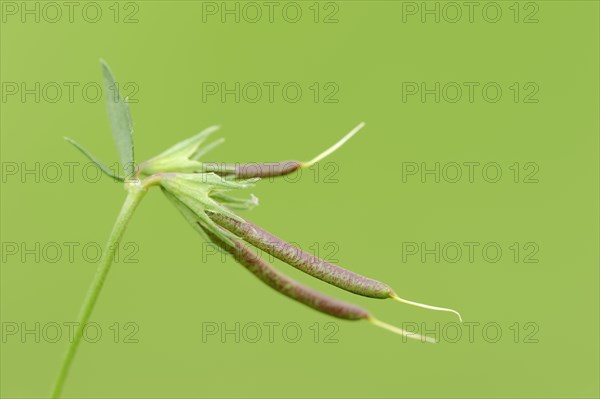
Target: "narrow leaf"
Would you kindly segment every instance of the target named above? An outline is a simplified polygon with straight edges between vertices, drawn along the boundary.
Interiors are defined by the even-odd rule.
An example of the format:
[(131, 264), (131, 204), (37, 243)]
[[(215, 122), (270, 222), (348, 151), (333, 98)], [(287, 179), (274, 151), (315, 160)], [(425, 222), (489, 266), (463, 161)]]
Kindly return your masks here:
[(198, 148), (210, 135), (218, 130), (220, 126), (217, 125), (206, 128), (197, 134), (189, 138), (179, 142), (174, 145), (162, 153), (154, 158), (181, 157), (188, 158), (196, 152)]
[(200, 158), (204, 156), (204, 155), (225, 142), (225, 138), (221, 138), (205, 146), (198, 149), (191, 158), (191, 159), (196, 160), (200, 160)]
[(118, 181), (124, 181), (124, 177), (117, 175), (105, 165), (86, 150), (82, 146), (72, 139), (64, 136), (64, 139), (74, 146), (89, 159), (103, 172), (110, 177)]
[(130, 113), (127, 103), (123, 101), (119, 92), (119, 88), (113, 75), (108, 65), (104, 60), (100, 60), (103, 72), (105, 92), (107, 103), (107, 111), (114, 139), (119, 155), (120, 160), (126, 177), (132, 177), (135, 169), (134, 160), (133, 129)]
[(196, 152), (201, 150), (199, 147), (212, 133), (219, 129), (219, 126), (211, 126), (192, 137), (177, 143), (165, 151), (154, 157), (144, 162), (140, 167), (142, 173), (149, 174), (174, 171), (179, 172), (193, 172), (203, 169), (202, 163), (196, 160), (191, 158)]

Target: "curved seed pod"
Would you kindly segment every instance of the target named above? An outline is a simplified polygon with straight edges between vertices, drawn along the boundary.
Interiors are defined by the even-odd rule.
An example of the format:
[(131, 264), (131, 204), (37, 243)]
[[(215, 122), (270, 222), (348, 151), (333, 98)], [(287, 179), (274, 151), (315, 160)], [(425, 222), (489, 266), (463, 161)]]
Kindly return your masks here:
[(307, 168), (315, 164), (334, 152), (365, 126), (363, 121), (333, 145), (310, 161), (304, 162), (293, 160), (278, 162), (250, 163), (240, 164), (232, 164), (203, 162), (201, 171), (206, 172), (213, 172), (222, 176), (233, 176), (244, 179), (258, 177), (263, 178), (284, 176), (292, 173), (299, 169)]
[(363, 308), (329, 297), (299, 283), (278, 271), (271, 266), (238, 240), (234, 240), (234, 246), (228, 244), (211, 232), (205, 229), (205, 234), (218, 246), (232, 255), (236, 260), (267, 285), (279, 292), (314, 309), (339, 318), (351, 320), (366, 319), (369, 317), (369, 313)]
[(302, 162), (293, 160), (288, 161), (278, 162), (267, 163), (269, 162), (257, 163), (231, 164), (223, 164), (207, 162), (203, 163), (203, 170), (208, 170), (222, 176), (234, 176), (242, 179), (260, 177), (260, 178), (271, 177), (277, 177), (290, 174), (299, 169), (303, 166)]
[(197, 214), (176, 196), (163, 189), (164, 193), (196, 231), (213, 242), (219, 247), (233, 255), (236, 260), (262, 281), (279, 292), (314, 309), (332, 316), (349, 320), (359, 320), (364, 319), (377, 326), (398, 334), (425, 342), (436, 342), (434, 339), (407, 331), (381, 321), (377, 319), (360, 307), (329, 297), (301, 284), (279, 272), (240, 242), (237, 238), (228, 242), (221, 239), (216, 233), (205, 227), (199, 219)]
[(371, 279), (325, 261), (290, 244), (255, 225), (240, 218), (234, 219), (224, 214), (206, 210), (208, 217), (217, 224), (245, 240), (249, 243), (300, 270), (310, 275), (337, 287), (356, 294), (379, 299), (391, 298), (398, 301), (415, 306), (434, 310), (450, 312), (456, 314), (462, 322), (462, 318), (459, 313), (451, 309), (438, 307), (419, 303), (400, 298), (389, 285), (376, 280)]
[(288, 277), (271, 266), (238, 240), (234, 240), (234, 245), (228, 244), (215, 235), (198, 224), (200, 228), (204, 229), (204, 233), (218, 246), (233, 256), (235, 260), (266, 284), (280, 293), (323, 313), (339, 318), (349, 320), (366, 320), (374, 325), (403, 336), (424, 342), (435, 343), (436, 339), (410, 332), (381, 321), (370, 315), (368, 311), (358, 306), (327, 296)]
[(290, 244), (249, 222), (241, 220), (236, 220), (216, 212), (206, 211), (207, 215), (217, 224), (245, 240), (249, 243), (296, 268), (310, 275), (335, 286), (353, 293), (369, 297), (383, 299), (390, 298), (394, 292), (391, 287), (377, 280), (371, 279), (325, 261)]

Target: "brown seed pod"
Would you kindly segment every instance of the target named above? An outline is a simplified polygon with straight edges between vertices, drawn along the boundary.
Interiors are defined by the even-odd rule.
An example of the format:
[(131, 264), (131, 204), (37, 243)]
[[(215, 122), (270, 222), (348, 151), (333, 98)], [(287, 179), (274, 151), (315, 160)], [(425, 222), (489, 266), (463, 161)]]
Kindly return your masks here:
[(222, 213), (207, 210), (205, 213), (218, 225), (240, 237), (249, 243), (300, 270), (310, 275), (337, 287), (356, 294), (379, 299), (391, 298), (400, 302), (423, 308), (454, 313), (462, 320), (461, 315), (455, 310), (413, 302), (399, 297), (390, 286), (382, 282), (366, 277), (325, 261), (290, 244), (259, 227), (240, 218), (236, 220)]

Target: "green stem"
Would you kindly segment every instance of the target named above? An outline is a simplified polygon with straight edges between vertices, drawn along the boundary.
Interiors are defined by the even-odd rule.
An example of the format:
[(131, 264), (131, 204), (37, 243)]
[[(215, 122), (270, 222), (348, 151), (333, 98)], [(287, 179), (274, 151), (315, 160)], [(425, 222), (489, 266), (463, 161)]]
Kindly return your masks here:
[(124, 232), (127, 225), (137, 206), (147, 191), (145, 187), (138, 183), (127, 183), (128, 194), (114, 225), (110, 235), (92, 283), (87, 293), (79, 314), (77, 328), (73, 338), (64, 357), (63, 362), (52, 392), (52, 398), (58, 398), (60, 395), (71, 365), (80, 343), (84, 328), (93, 310), (103, 286), (111, 266), (114, 256), (115, 249)]

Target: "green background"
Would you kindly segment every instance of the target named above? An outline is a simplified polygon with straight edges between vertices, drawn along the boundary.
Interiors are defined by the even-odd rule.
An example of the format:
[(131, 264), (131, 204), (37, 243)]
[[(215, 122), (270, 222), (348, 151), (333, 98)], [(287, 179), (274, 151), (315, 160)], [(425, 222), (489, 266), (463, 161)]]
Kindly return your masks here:
[[(1, 82), (27, 83), (102, 82), (98, 58), (107, 59), (120, 82), (135, 82), (139, 90), (131, 107), (135, 125), (136, 160), (142, 161), (211, 124), (221, 124), (226, 143), (211, 153), (210, 160), (237, 162), (311, 158), (364, 119), (366, 128), (330, 158), (315, 181), (314, 172), (307, 170), (295, 184), (289, 180), (263, 181), (254, 190), (262, 205), (243, 216), (306, 249), (316, 243), (323, 255), (336, 248), (335, 258), (346, 268), (386, 282), (408, 299), (459, 309), (467, 322), (479, 323), (470, 341), (465, 326), (457, 343), (443, 337), (437, 346), (408, 341), (365, 323), (331, 319), (275, 293), (230, 260), (202, 260), (203, 243), (157, 189), (147, 195), (123, 238), (137, 246), (136, 263), (117, 262), (113, 267), (92, 318), (104, 332), (99, 343), (82, 343), (64, 391), (64, 397), (523, 397), (599, 397), (598, 285), (598, 108), (599, 7), (596, 1), (537, 1), (537, 23), (522, 23), (534, 6), (521, 2), (519, 23), (513, 21), (514, 2), (498, 2), (504, 14), (498, 23), (487, 23), (476, 10), (474, 21), (438, 22), (409, 15), (404, 23), (402, 1), (337, 1), (337, 23), (321, 23), (334, 7), (321, 2), (320, 23), (313, 22), (313, 2), (300, 2), (304, 17), (297, 23), (288, 23), (276, 12), (274, 21), (220, 23), (218, 16), (203, 22), (201, 1), (139, 1), (135, 24), (114, 23), (113, 2), (100, 2), (104, 15), (99, 23), (88, 23), (76, 12), (73, 24), (64, 18), (54, 24), (6, 15), (1, 28)], [(4, 175), (1, 194), (2, 242), (24, 244), (104, 243), (125, 194), (121, 185), (104, 178), (93, 184), (81, 177), (84, 158), (61, 138), (70, 135), (108, 164), (117, 161), (103, 102), (87, 102), (76, 89), (73, 103), (64, 96), (56, 103), (10, 95), (0, 103), (3, 174), (15, 163), (20, 169), (79, 161), (73, 183), (64, 174), (56, 183), (30, 175)], [(80, 249), (71, 263), (65, 254), (55, 263), (3, 253), (1, 272), (2, 326), (73, 322), (97, 265), (83, 261)], [(46, 397), (67, 344), (64, 336), (57, 344), (18, 335), (5, 337), (1, 350), (1, 393), (3, 397)], [(334, 296), (365, 306), (381, 319), (397, 325), (409, 322), (442, 329), (456, 320), (450, 315), (359, 297), (325, 285), (277, 262), (279, 269)], [(302, 100), (290, 104), (277, 95), (272, 102), (202, 100), (202, 82), (298, 82), (303, 89)], [(504, 90), (499, 102), (486, 102), (477, 91), (474, 101), (420, 101), (416, 95), (403, 102), (402, 82), (480, 82), (497, 82)], [(464, 177), (456, 183), (401, 177), (406, 162), (446, 165), (451, 162), (495, 162), (502, 167), (502, 180), (490, 184), (477, 173), (472, 184)], [(473, 261), (406, 257), (404, 243), (495, 242), (504, 250), (500, 260), (492, 264), (477, 251)], [(280, 322), (272, 343), (265, 336), (257, 343), (214, 336), (202, 342), (203, 322), (227, 325)], [(338, 84), (337, 103), (314, 102), (309, 87), (314, 82)], [(538, 103), (514, 102), (512, 83), (536, 82)], [(137, 343), (113, 343), (113, 323), (138, 325)], [(511, 165), (537, 164), (536, 183), (514, 182)], [(524, 251), (515, 262), (510, 247), (515, 242), (537, 245), (536, 263), (523, 263)], [(285, 323), (298, 323), (303, 335), (299, 343), (286, 342), (280, 331)], [(497, 343), (481, 334), (487, 322), (502, 329)], [(325, 342), (325, 325), (334, 321), (336, 343)], [(313, 323), (318, 323), (322, 335), (313, 343)], [(336, 183), (325, 178), (334, 169)]]

